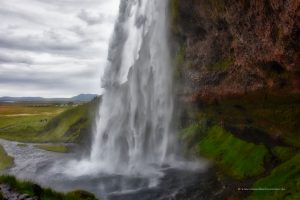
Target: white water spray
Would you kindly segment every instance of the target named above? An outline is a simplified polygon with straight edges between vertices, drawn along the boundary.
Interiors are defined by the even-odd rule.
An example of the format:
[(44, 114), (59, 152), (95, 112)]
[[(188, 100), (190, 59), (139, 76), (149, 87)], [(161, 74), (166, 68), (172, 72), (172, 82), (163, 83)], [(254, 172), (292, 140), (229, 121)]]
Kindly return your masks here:
[(105, 89), (98, 115), (90, 156), (78, 162), (74, 161), (69, 164), (67, 173), (78, 176), (83, 175), (99, 173), (151, 176), (159, 174), (159, 170), (162, 165), (177, 167), (182, 164), (186, 169), (191, 163), (193, 169), (196, 163), (179, 162), (177, 156), (177, 145), (175, 132), (172, 128), (173, 108), (172, 83), (172, 73), (168, 43), (168, 0), (121, 0), (119, 17), (116, 24), (108, 55), (108, 64), (102, 82)]
[(117, 22), (109, 53), (109, 62), (102, 82), (105, 88), (105, 92), (97, 121), (97, 126), (94, 141), (92, 145), (91, 158), (91, 163), (97, 163), (98, 167), (120, 173), (125, 172), (138, 172), (145, 171), (145, 167), (152, 165), (160, 165), (168, 161), (171, 157), (175, 147), (175, 142), (171, 127), (173, 111), (172, 88), (172, 73), (170, 67), (170, 58), (167, 40), (167, 12), (168, 0), (122, 0), (120, 7), (120, 15)]

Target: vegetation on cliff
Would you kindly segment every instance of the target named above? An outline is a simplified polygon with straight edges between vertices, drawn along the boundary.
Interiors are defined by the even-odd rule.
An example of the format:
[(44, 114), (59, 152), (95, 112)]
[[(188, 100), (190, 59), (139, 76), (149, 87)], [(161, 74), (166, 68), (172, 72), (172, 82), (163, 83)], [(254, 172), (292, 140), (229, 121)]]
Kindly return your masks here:
[(41, 200), (97, 200), (95, 196), (92, 194), (88, 192), (79, 190), (67, 193), (60, 193), (48, 188), (43, 188), (36, 184), (29, 181), (20, 181), (16, 180), (16, 178), (12, 176), (0, 176), (0, 184), (5, 184), (12, 188), (18, 193), (27, 195), (30, 197), (36, 197)]
[(268, 199), (272, 200), (293, 199), (300, 199), (299, 185), (300, 187), (300, 176), (299, 178), (300, 170), (299, 166), (300, 164), (300, 154), (296, 154), (294, 157), (274, 168), (269, 175), (255, 182), (253, 186), (254, 188), (279, 189), (271, 192), (267, 190), (259, 190), (252, 193), (248, 200), (264, 199), (268, 200)]
[[(278, 0), (256, 1), (248, 1), (194, 0), (190, 1), (172, 0), (171, 9), (172, 31), (177, 40), (175, 56), (175, 76), (181, 87), (177, 90), (180, 104), (184, 106), (181, 116), (181, 135), (188, 145), (189, 149), (195, 154), (206, 157), (214, 163), (227, 191), (227, 198), (248, 199), (300, 199), (298, 190), (300, 178), (299, 168), (300, 128), (300, 72), (299, 35), (300, 26), (298, 13), (300, 8), (300, 1), (284, 1)], [(268, 188), (264, 191), (238, 191), (236, 187), (259, 188)], [(235, 179), (234, 187), (226, 182)], [(284, 190), (271, 191), (267, 189), (271, 189), (284, 188)]]
[(3, 170), (9, 168), (12, 164), (13, 166), (13, 161), (14, 159), (8, 155), (2, 146), (0, 144), (0, 170)]
[(207, 131), (207, 135), (199, 141), (198, 148), (199, 153), (210, 158), (214, 158), (216, 163), (224, 172), (237, 179), (241, 179), (261, 174), (264, 170), (264, 160), (267, 159), (268, 153), (266, 148), (262, 145), (256, 145), (252, 143), (249, 143), (235, 137), (230, 133), (226, 131), (221, 127), (217, 126), (213, 126)]

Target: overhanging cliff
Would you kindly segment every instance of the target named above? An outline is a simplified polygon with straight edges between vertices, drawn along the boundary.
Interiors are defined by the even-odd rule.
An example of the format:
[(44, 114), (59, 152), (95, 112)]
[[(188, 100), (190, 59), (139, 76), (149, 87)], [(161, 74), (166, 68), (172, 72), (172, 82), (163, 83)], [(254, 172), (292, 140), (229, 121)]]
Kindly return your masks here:
[(292, 92), (300, 92), (300, 5), (299, 0), (243, 0), (239, 1), (219, 0), (173, 0), (172, 4), (173, 30), (181, 42), (181, 53), (184, 59), (180, 67), (185, 88), (185, 92), (189, 94), (193, 100), (203, 97), (217, 97), (235, 94), (243, 94), (261, 89), (283, 89)]

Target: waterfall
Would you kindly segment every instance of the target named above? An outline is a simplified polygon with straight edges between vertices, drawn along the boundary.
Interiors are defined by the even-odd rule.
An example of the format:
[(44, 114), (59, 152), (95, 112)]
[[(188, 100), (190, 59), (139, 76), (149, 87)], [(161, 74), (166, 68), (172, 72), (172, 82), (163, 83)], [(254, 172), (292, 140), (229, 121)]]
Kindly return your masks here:
[(168, 0), (121, 0), (119, 16), (116, 23), (108, 54), (108, 63), (102, 79), (102, 85), (105, 90), (96, 120), (90, 155), (80, 160), (72, 160), (63, 167), (63, 173), (69, 176), (76, 176), (102, 174), (140, 175), (144, 177), (156, 178), (162, 176), (161, 167), (168, 166), (178, 168), (197, 168), (198, 164), (194, 162), (188, 162), (178, 156), (179, 151), (176, 136), (176, 131), (172, 126), (174, 106), (172, 91), (172, 73), (168, 43)]
[(155, 165), (161, 165), (168, 162), (171, 159), (176, 148), (174, 133), (171, 126), (173, 111), (172, 82), (172, 72), (170, 64), (170, 57), (167, 39), (168, 33), (168, 24), (167, 20), (168, 0), (121, 0), (120, 9), (120, 13), (116, 24), (108, 55), (108, 64), (104, 75), (102, 81), (105, 91), (97, 120), (95, 133), (90, 157), (91, 163), (98, 163), (98, 167), (116, 172), (135, 172), (144, 171), (146, 166)]

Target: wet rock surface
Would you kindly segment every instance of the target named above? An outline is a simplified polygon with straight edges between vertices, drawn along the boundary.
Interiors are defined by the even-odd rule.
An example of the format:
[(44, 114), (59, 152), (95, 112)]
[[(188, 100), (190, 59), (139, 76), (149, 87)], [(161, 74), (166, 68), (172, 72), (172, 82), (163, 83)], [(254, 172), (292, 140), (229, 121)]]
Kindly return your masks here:
[(203, 97), (210, 98), (216, 98), (223, 96), (241, 94), (262, 89), (270, 89), (287, 88), (293, 92), (300, 92), (300, 18), (300, 2), (297, 0), (267, 0), (263, 1), (259, 0), (226, 1), (220, 0), (193, 0), (189, 1), (179, 0), (173, 0), (178, 2), (174, 16), (175, 24), (175, 35), (178, 37), (181, 48), (184, 49), (184, 61), (179, 66), (182, 76), (185, 96), (189, 96), (191, 100), (196, 100)]
[(36, 197), (30, 197), (29, 195), (25, 194), (21, 194), (15, 191), (9, 186), (5, 184), (0, 184), (0, 190), (3, 196), (3, 200), (38, 200), (38, 198)]
[(158, 186), (151, 188), (147, 188), (132, 192), (123, 194), (112, 194), (107, 198), (110, 200), (131, 200), (135, 199), (152, 200), (154, 199), (159, 200), (200, 200), (219, 199), (223, 198), (218, 196), (218, 191), (222, 191), (223, 187), (217, 179), (214, 174), (213, 170), (209, 170), (204, 172), (195, 172), (183, 170), (173, 169), (167, 169), (165, 172), (165, 176), (160, 180), (160, 184)]

